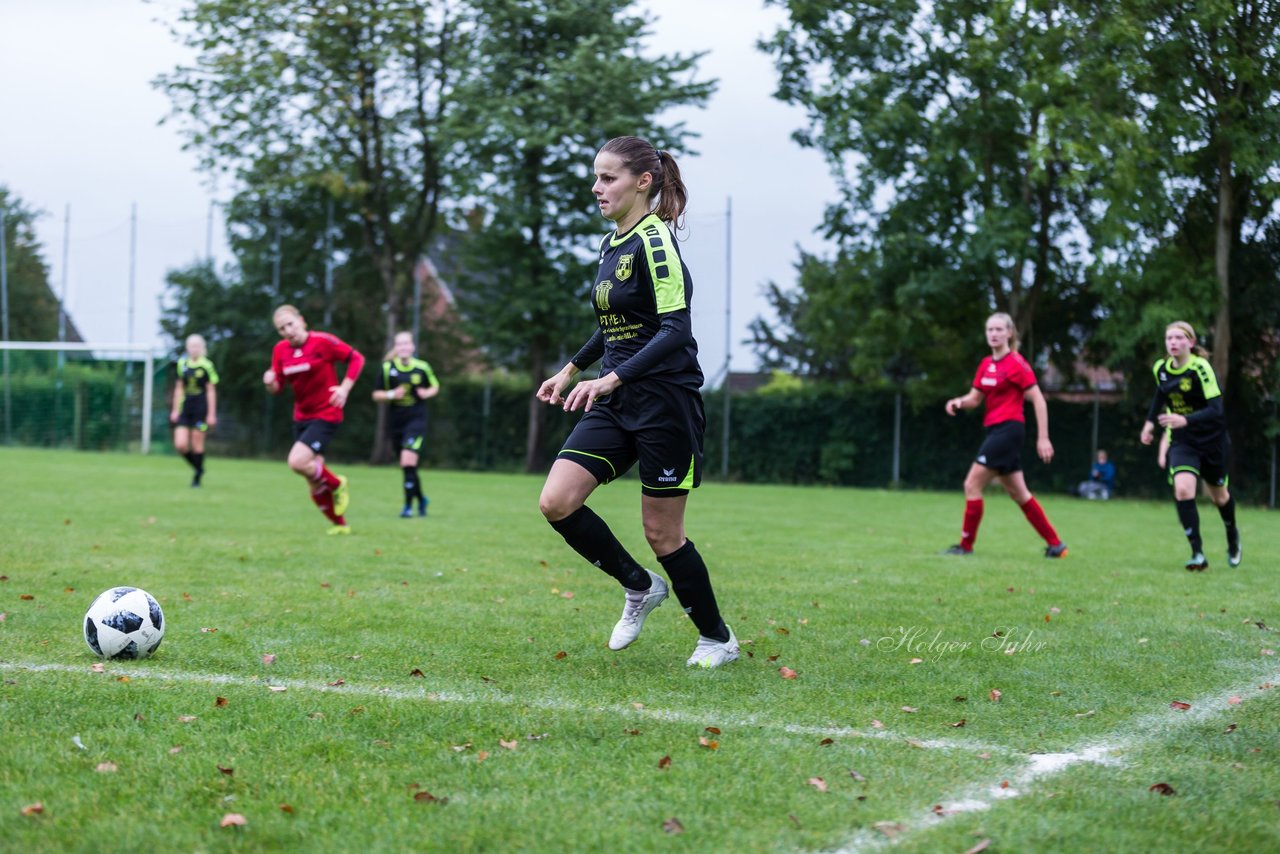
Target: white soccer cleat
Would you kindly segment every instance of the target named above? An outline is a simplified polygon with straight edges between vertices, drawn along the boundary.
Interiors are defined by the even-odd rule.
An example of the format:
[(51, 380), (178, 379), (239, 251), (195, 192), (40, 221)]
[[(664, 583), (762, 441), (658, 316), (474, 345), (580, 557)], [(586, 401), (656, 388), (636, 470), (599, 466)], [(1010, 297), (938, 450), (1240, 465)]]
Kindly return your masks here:
[(622, 650), (636, 640), (649, 613), (659, 606), (669, 595), (668, 585), (663, 579), (649, 570), (645, 570), (651, 580), (651, 587), (645, 591), (626, 591), (625, 601), (622, 616), (613, 629), (608, 644), (610, 650)]
[(733, 631), (729, 628), (729, 639), (724, 643), (701, 635), (693, 653), (687, 662), (688, 666), (709, 669), (737, 660), (739, 656), (739, 646)]

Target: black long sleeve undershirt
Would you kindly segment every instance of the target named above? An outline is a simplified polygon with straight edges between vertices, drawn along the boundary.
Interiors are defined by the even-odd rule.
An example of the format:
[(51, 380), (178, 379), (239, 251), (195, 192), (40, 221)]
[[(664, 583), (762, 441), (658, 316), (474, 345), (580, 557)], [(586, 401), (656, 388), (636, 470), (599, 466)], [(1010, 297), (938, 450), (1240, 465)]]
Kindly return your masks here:
[[(1189, 426), (1224, 418), (1225, 412), (1222, 399), (1219, 395), (1207, 401), (1205, 407), (1185, 415)], [(1157, 418), (1168, 404), (1164, 395), (1157, 390), (1148, 411), (1147, 420), (1153, 423), (1158, 423)]]
[(584, 370), (603, 356), (605, 348), (603, 334), (598, 327), (591, 337), (580, 349), (571, 361), (580, 371)]
[(662, 315), (659, 328), (653, 337), (641, 350), (619, 365), (614, 367), (613, 371), (623, 383), (632, 382), (652, 372), (655, 367), (668, 357), (690, 344), (692, 340), (691, 317), (687, 308)]

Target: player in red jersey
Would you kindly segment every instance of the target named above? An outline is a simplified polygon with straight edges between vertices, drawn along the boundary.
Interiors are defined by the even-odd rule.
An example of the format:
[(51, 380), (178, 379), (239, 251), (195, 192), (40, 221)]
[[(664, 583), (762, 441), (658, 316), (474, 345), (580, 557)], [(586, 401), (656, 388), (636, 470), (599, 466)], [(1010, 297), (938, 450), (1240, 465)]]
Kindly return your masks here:
[(981, 362), (969, 393), (946, 401), (946, 412), (953, 416), (961, 409), (975, 408), (985, 402), (984, 425), (987, 429), (986, 436), (964, 482), (966, 504), (961, 541), (943, 552), (950, 555), (971, 555), (983, 512), (983, 490), (993, 480), (998, 480), (1013, 500), (1020, 506), (1029, 522), (1046, 541), (1045, 558), (1059, 558), (1067, 555), (1067, 549), (1048, 520), (1041, 506), (1028, 489), (1021, 468), (1021, 450), (1025, 436), (1024, 401), (1029, 399), (1036, 415), (1038, 456), (1046, 463), (1052, 461), (1054, 450), (1049, 438), (1047, 407), (1030, 365), (1017, 351), (1017, 334), (1011, 316), (1002, 312), (991, 315), (986, 324), (986, 337), (992, 353)]
[[(289, 383), (294, 393), (294, 443), (287, 458), (289, 467), (308, 481), (313, 501), (333, 524), (329, 534), (350, 534), (350, 529), (344, 517), (349, 501), (347, 477), (334, 475), (325, 465), (323, 451), (335, 434), (343, 418), (343, 408), (365, 361), (364, 357), (352, 347), (331, 334), (309, 331), (301, 314), (292, 305), (282, 305), (274, 312), (273, 321), (282, 339), (273, 347), (271, 368), (263, 374), (263, 383), (272, 394), (280, 393), (283, 381)], [(346, 377), (339, 384), (334, 366), (338, 362), (347, 362)]]

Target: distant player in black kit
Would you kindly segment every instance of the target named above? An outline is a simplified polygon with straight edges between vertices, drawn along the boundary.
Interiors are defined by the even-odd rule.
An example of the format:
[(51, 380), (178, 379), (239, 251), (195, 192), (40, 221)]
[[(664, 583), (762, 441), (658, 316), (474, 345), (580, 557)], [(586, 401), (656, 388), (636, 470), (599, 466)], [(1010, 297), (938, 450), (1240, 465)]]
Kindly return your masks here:
[[(600, 243), (600, 264), (591, 296), (599, 327), (574, 358), (537, 390), (538, 400), (585, 412), (553, 464), (540, 497), (540, 511), (575, 551), (618, 581), (625, 590), (624, 610), (609, 639), (610, 649), (623, 649), (636, 639), (648, 614), (669, 595), (666, 581), (638, 564), (585, 502), (597, 487), (620, 476), (638, 462), (642, 488), (641, 509), (645, 535), (678, 598), (701, 635), (687, 665), (712, 668), (739, 658), (738, 642), (721, 617), (705, 563), (692, 542), (685, 537), (684, 514), (689, 490), (700, 485), (705, 421), (700, 391), (703, 378), (691, 329), (690, 304), (693, 284), (671, 232), (686, 208), (687, 192), (673, 156), (634, 136), (607, 141), (595, 158), (593, 190), (603, 216), (616, 226)], [(599, 377), (569, 388), (576, 374), (602, 358)]]
[(403, 475), (404, 504), (400, 518), (412, 518), (412, 504), (416, 498), (418, 516), (425, 516), (429, 500), (422, 491), (418, 466), (426, 430), (427, 415), (425, 401), (439, 393), (439, 383), (429, 363), (415, 357), (415, 342), (411, 332), (403, 331), (396, 334), (392, 351), (381, 366), (381, 388), (371, 393), (374, 401), (384, 401), (390, 404), (388, 427), (394, 446), (399, 449), (399, 460)]
[(1158, 360), (1152, 368), (1157, 385), (1140, 438), (1145, 445), (1153, 443), (1157, 424), (1166, 431), (1169, 441), (1166, 460), (1179, 518), (1189, 542), (1191, 555), (1184, 567), (1191, 572), (1209, 568), (1203, 550), (1196, 499), (1197, 484), (1202, 478), (1207, 492), (1218, 509), (1225, 528), (1228, 550), (1228, 564), (1234, 568), (1242, 562), (1242, 550), (1235, 515), (1235, 503), (1227, 488), (1230, 445), (1220, 389), (1205, 350), (1197, 345), (1193, 327), (1184, 321), (1175, 321), (1166, 327), (1165, 338), (1167, 357)]
[(187, 460), (194, 470), (192, 487), (200, 487), (204, 471), (205, 436), (208, 430), (216, 425), (216, 387), (220, 379), (213, 364), (207, 357), (205, 339), (196, 333), (185, 340), (186, 353), (177, 361), (177, 377), (173, 394), (170, 422), (174, 427), (174, 449)]

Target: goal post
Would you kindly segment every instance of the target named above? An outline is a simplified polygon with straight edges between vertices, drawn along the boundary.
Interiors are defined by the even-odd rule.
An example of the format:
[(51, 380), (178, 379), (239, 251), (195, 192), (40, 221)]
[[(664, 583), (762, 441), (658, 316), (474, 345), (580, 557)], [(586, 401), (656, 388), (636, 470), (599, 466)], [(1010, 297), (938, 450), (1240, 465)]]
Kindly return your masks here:
[(131, 344), (98, 344), (38, 341), (0, 341), (0, 371), (3, 387), (0, 439), (5, 445), (106, 450), (136, 450), (144, 454), (151, 451), (155, 409), (154, 402), (156, 372), (166, 370), (169, 359), (154, 346)]

